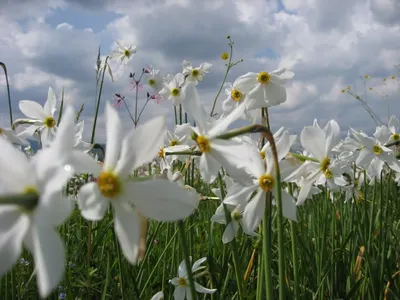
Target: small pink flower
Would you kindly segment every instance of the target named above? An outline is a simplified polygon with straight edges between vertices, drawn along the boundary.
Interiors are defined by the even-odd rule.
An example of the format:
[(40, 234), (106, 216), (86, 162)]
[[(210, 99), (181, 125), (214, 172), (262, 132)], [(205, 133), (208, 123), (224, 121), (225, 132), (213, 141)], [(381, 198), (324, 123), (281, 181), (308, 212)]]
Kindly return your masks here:
[(135, 80), (130, 83), (133, 85), (133, 86), (131, 90), (131, 91), (136, 88), (139, 90), (143, 90), (143, 85), (139, 82), (141, 81)]
[(146, 66), (144, 69), (144, 73), (151, 73), (151, 72), (153, 69), (151, 66), (147, 65)]
[(149, 97), (152, 99), (156, 101), (156, 103), (160, 104), (159, 103), (161, 102), (162, 98), (159, 94), (153, 94)]
[(125, 98), (126, 97), (122, 96), (121, 95), (116, 93), (113, 97), (114, 103), (113, 102), (112, 106), (118, 108), (122, 107), (123, 103), (123, 102)]

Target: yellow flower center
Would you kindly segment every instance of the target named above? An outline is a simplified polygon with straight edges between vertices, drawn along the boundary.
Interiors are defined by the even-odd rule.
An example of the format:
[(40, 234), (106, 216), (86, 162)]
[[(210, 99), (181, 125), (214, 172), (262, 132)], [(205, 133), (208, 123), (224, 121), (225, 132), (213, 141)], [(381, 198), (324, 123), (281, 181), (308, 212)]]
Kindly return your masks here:
[(193, 69), (191, 74), (193, 77), (197, 77), (199, 75), (199, 71), (197, 69)]
[(358, 194), (358, 196), (356, 200), (356, 203), (360, 203), (363, 199), (364, 201), (363, 193), (360, 191)]
[(329, 179), (331, 179), (333, 176), (332, 171), (328, 169), (326, 169), (324, 173), (326, 178)]
[(237, 211), (233, 211), (231, 214), (231, 216), (232, 220), (237, 221), (241, 220), (242, 219), (242, 215), (241, 213)]
[(118, 176), (112, 172), (108, 171), (103, 171), (99, 176), (97, 180), (97, 184), (100, 191), (104, 197), (109, 198), (114, 198), (120, 194), (122, 189), (122, 185), (120, 180)]
[(179, 277), (178, 280), (178, 285), (182, 287), (186, 286), (187, 284), (187, 282), (185, 278), (181, 277)]
[(49, 128), (53, 128), (56, 124), (55, 119), (52, 117), (47, 117), (44, 122), (44, 125)]
[(263, 160), (264, 160), (266, 155), (265, 156), (265, 151), (260, 151), (260, 155)]
[(179, 141), (175, 139), (174, 139), (170, 141), (169, 146), (175, 146), (179, 144)]
[[(395, 142), (396, 141), (400, 139), (400, 134), (396, 133), (395, 132), (392, 136), (392, 138)], [(0, 135), (1, 133), (1, 128), (0, 130)]]
[(268, 174), (263, 174), (265, 175), (260, 176), (259, 181), (259, 186), (265, 191), (271, 191), (273, 188), (275, 184), (275, 179), (272, 175)]
[(242, 96), (242, 93), (240, 91), (233, 89), (231, 93), (231, 96), (233, 100), (237, 102), (241, 100)]
[(269, 83), (271, 77), (269, 73), (265, 72), (260, 72), (258, 75), (258, 80), (261, 84), (265, 84)]
[(180, 90), (177, 88), (173, 88), (171, 91), (171, 95), (175, 97), (180, 95)]
[(39, 195), (39, 192), (35, 186), (28, 185), (30, 186), (26, 186), (23, 191), (24, 194), (34, 194)]
[(130, 56), (130, 52), (127, 48), (124, 52), (124, 56), (129, 57)]
[(226, 60), (229, 58), (229, 54), (226, 52), (224, 52), (223, 54), (222, 52), (221, 59)]
[(204, 136), (200, 136), (196, 137), (196, 143), (198, 144), (199, 150), (203, 153), (209, 152), (210, 150), (209, 140)]
[(150, 79), (149, 81), (148, 79), (148, 83), (150, 86), (154, 86), (156, 83), (156, 81), (154, 79)]
[(377, 144), (373, 146), (372, 152), (376, 154), (376, 155), (380, 155), (382, 151), (382, 148)]
[(161, 147), (157, 155), (158, 157), (162, 159), (165, 158), (165, 152), (163, 147)]
[(329, 157), (325, 157), (322, 161), (320, 165), (321, 167), (321, 169), (324, 173), (327, 170), (331, 162)]

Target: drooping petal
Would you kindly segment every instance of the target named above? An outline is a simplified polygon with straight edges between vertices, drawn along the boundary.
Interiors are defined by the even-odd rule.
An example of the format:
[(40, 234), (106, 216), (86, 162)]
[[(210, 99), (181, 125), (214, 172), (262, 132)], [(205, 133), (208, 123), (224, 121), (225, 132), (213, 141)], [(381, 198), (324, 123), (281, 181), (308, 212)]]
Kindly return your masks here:
[(205, 294), (211, 294), (216, 292), (218, 290), (216, 289), (208, 289), (202, 286), (196, 282), (195, 283), (195, 287), (197, 292)]
[(205, 182), (210, 183), (212, 183), (217, 178), (219, 169), (220, 169), (220, 165), (218, 161), (211, 155), (207, 153), (203, 153), (200, 158), (200, 162), (199, 166), (200, 172)]
[(282, 86), (270, 82), (264, 86), (264, 97), (266, 104), (267, 107), (278, 105), (285, 102), (287, 98), (286, 89)]
[(229, 187), (226, 197), (223, 202), (226, 204), (232, 205), (236, 205), (244, 203), (249, 200), (250, 197), (253, 192), (257, 189), (257, 185), (253, 185), (245, 187), (241, 185), (237, 184), (234, 184), (230, 189)]
[(391, 132), (394, 133), (398, 133), (398, 131), (397, 131), (400, 126), (400, 123), (396, 116), (392, 115), (389, 121), (388, 126)]
[[(185, 260), (182, 260), (178, 268), (178, 276), (181, 277), (185, 277), (187, 274), (187, 270)], [(191, 261), (191, 256), (190, 259)]]
[(234, 238), (238, 230), (239, 226), (238, 227), (238, 222), (232, 221), (226, 226), (226, 227), (223, 234), (222, 239), (223, 244), (231, 242)]
[(199, 96), (194, 82), (187, 82), (182, 89), (182, 106), (185, 112), (194, 119), (201, 132), (205, 131), (206, 125), (205, 123), (208, 118), (209, 117), (200, 101), (200, 97)]
[(289, 194), (284, 190), (283, 189), (281, 193), (282, 197), (282, 206), (283, 214), (285, 217), (294, 221), (297, 221), (296, 210), (296, 204), (292, 196)]
[(177, 184), (168, 180), (162, 179), (155, 179), (151, 180), (138, 182), (129, 182), (125, 184), (126, 194), (130, 197), (129, 199), (136, 207), (140, 213), (149, 218), (160, 221), (174, 221), (183, 219), (191, 214), (198, 205), (198, 196), (192, 193), (187, 189), (181, 187)]
[(19, 101), (19, 107), (23, 114), (29, 118), (40, 120), (45, 120), (46, 116), (47, 117), (42, 106), (38, 103), (30, 100), (23, 100)]
[(238, 106), (228, 115), (221, 121), (216, 124), (218, 125), (213, 126), (213, 128), (209, 131), (207, 135), (211, 138), (223, 133), (225, 131), (226, 131), (230, 124), (231, 124), (242, 116), (244, 112), (246, 107), (246, 104), (247, 103), (243, 102)]
[(64, 246), (62, 241), (57, 232), (52, 228), (46, 225), (43, 219), (39, 224), (37, 222), (36, 226), (31, 227), (30, 232), (26, 235), (25, 244), (32, 253), (34, 258), (37, 277), (37, 282), (39, 293), (42, 298), (46, 298), (59, 283), (63, 276), (65, 263)]
[(104, 165), (105, 170), (114, 170), (118, 160), (120, 153), (123, 133), (122, 128), (122, 124), (117, 111), (112, 107), (110, 103), (107, 102), (106, 107), (106, 126), (107, 144), (107, 148), (105, 156)]
[(325, 134), (322, 129), (316, 127), (307, 126), (302, 130), (300, 138), (302, 146), (309, 152), (315, 156), (319, 161), (321, 161), (326, 157), (325, 146)]
[(339, 143), (340, 139), (340, 128), (338, 123), (334, 120), (330, 120), (323, 130), (325, 133), (326, 140), (325, 147), (325, 155), (329, 155), (333, 148), (335, 146)]
[(6, 273), (16, 262), (22, 251), (22, 245), (23, 239), (28, 229), (29, 225), (29, 218), (26, 216), (21, 214), (19, 208), (15, 206), (2, 205), (0, 208), (0, 277), (6, 274)]
[(244, 226), (253, 232), (260, 223), (264, 215), (264, 214), (266, 202), (265, 196), (266, 198), (266, 193), (259, 189), (256, 194), (249, 202), (246, 206), (243, 215), (243, 217), (242, 222), (246, 225)]
[(81, 215), (86, 219), (95, 221), (100, 220), (104, 217), (109, 205), (109, 201), (103, 197), (100, 193), (96, 183), (94, 182), (90, 182), (81, 187), (78, 193), (77, 199), (79, 207), (81, 211)]
[(115, 215), (114, 216), (114, 225), (115, 231), (117, 236), (123, 253), (126, 259), (132, 264), (136, 263), (139, 251), (140, 231), (140, 225), (139, 218), (135, 210), (131, 207), (125, 203), (117, 202), (113, 206)]

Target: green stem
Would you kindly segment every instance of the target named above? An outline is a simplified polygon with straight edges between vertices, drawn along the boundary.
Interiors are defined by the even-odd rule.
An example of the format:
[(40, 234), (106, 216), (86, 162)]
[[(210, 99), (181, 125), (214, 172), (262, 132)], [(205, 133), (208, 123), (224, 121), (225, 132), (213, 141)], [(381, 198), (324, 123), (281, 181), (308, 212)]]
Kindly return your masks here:
[(24, 194), (16, 194), (4, 195), (0, 196), (0, 205), (8, 205), (10, 204), (23, 206), (27, 211), (31, 210), (37, 206), (39, 200), (39, 196), (37, 194), (33, 193), (26, 193)]
[(180, 235), (180, 239), (184, 257), (189, 284), (191, 293), (192, 299), (195, 300), (197, 299), (196, 290), (195, 288), (191, 265), (187, 243), (185, 229), (184, 225), (184, 221), (178, 221), (178, 226)]
[(62, 92), (61, 101), (59, 113), (58, 115), (57, 126), (58, 127), (61, 121), (63, 111), (64, 101), (64, 88), (62, 88)]
[(232, 59), (233, 47), (231, 43), (229, 43), (230, 48), (229, 63), (228, 61), (226, 72), (223, 81), (217, 94), (214, 100), (212, 108), (210, 115), (212, 118), (216, 103), (218, 98), (226, 81), (227, 76), (232, 66), (231, 63)]
[[(294, 221), (290, 221), (291, 236), (292, 248), (292, 259), (293, 263), (294, 281), (294, 285), (295, 299), (299, 300), (300, 298), (300, 281), (298, 271), (298, 263), (297, 242), (297, 236), (296, 238), (297, 231), (297, 227), (295, 222)], [(293, 196), (292, 184), (289, 183), (289, 194)]]
[(263, 221), (262, 222), (262, 238), (263, 244), (262, 251), (263, 255), (262, 259), (264, 272), (265, 285), (266, 299), (268, 300), (272, 300), (273, 298), (272, 272), (271, 268), (272, 264), (272, 241), (271, 243), (272, 227), (271, 221), (272, 217), (271, 194), (267, 192), (266, 198), (266, 202)]
[(10, 121), (11, 127), (13, 124), (12, 110), (11, 103), (10, 89), (9, 85), (7, 69), (6, 65), (2, 62), (0, 62), (0, 64), (4, 71), (6, 80), (7, 92), (8, 97), (9, 111)]
[(105, 72), (107, 67), (109, 66), (107, 64), (109, 57), (108, 55), (105, 60), (105, 66), (103, 69), (102, 78), (101, 80), (99, 92), (96, 105), (94, 120), (91, 137), (91, 142), (89, 143), (93, 144), (94, 143), (95, 133), (98, 115), (101, 97), (104, 80)]

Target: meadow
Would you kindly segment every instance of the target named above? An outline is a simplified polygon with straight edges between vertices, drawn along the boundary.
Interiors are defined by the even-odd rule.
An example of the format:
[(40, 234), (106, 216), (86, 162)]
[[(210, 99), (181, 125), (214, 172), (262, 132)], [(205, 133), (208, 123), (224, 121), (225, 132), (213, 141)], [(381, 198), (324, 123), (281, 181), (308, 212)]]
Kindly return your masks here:
[[(283, 129), (271, 133), (269, 120), (275, 118), (267, 109), (287, 101), (284, 83), (295, 78), (295, 73), (285, 69), (244, 74), (228, 85), (229, 71), (242, 61), (233, 61), (233, 41), (228, 37), (228, 51), (220, 56), (226, 63), (226, 74), (213, 102), (212, 112), (205, 110), (196, 86), (213, 70), (208, 62), (196, 67), (184, 60), (182, 73), (162, 77), (159, 71), (147, 67), (128, 76), (133, 85), (133, 102), (119, 94), (114, 95), (113, 104), (106, 100), (111, 96), (102, 94), (103, 81), (114, 78), (108, 62), (111, 58), (123, 64), (133, 58), (137, 48), (119, 43), (117, 49), (103, 60), (98, 53), (96, 75), (97, 92), (91, 140), (86, 142), (82, 138), (83, 123), (79, 123), (84, 104), (78, 111), (64, 105), (63, 94), (58, 102), (51, 87), (46, 104), (20, 103), (20, 109), (28, 118), (13, 120), (10, 104), (10, 129), (1, 129), (0, 182), (0, 299), (164, 299), (326, 299), (400, 299), (400, 151), (400, 123), (394, 115), (386, 125), (370, 109), (364, 95), (357, 95), (349, 86), (340, 91), (359, 101), (371, 117), (371, 128), (377, 127), (373, 137), (351, 128), (347, 137), (340, 137), (340, 129), (347, 126), (332, 120), (323, 126), (312, 120), (297, 136)], [(149, 101), (170, 101), (176, 126), (170, 131), (166, 129), (162, 117), (144, 121), (141, 117)], [(105, 101), (107, 141), (105, 146), (96, 142), (96, 120)], [(128, 111), (133, 129), (124, 134), (118, 110)], [(228, 129), (238, 118), (249, 122), (245, 127)], [(29, 147), (28, 139), (36, 139), (38, 150)], [(383, 80), (400, 80), (398, 74)], [(301, 142), (301, 152), (294, 148), (296, 142)], [(32, 183), (24, 173), (36, 178)], [(368, 88), (367, 76), (362, 76), (363, 81)], [(13, 101), (8, 87), (8, 102)], [(8, 67), (2, 63), (6, 76)], [(373, 86), (365, 92), (373, 92)]]

